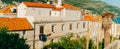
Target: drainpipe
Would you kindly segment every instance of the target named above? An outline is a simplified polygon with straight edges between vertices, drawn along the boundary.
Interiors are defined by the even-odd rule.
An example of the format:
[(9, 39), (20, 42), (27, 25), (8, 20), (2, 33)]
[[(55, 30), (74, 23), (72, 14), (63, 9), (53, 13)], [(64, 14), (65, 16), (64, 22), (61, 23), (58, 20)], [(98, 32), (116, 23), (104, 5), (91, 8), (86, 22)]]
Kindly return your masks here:
[(35, 49), (35, 29), (36, 31), (35, 27), (36, 29), (35, 25), (36, 23), (34, 21), (34, 32), (33, 43), (33, 49)]

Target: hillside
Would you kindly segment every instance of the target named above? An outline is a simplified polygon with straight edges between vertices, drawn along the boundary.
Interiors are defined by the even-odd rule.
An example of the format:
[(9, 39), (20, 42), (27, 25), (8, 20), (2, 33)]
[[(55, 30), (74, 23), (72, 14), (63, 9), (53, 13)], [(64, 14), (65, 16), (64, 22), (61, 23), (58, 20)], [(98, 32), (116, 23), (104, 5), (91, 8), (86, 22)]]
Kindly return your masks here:
[[(114, 13), (118, 16), (120, 16), (120, 8), (119, 8), (115, 6), (110, 5), (106, 3), (99, 0), (64, 0), (64, 2), (75, 6), (80, 7), (80, 8), (89, 10), (96, 14), (100, 14), (104, 12), (109, 11)], [(27, 1), (32, 1), (30, 2), (35, 1), (37, 0), (9, 0), (11, 1), (4, 0), (0, 0), (4, 3), (9, 4), (15, 4), (13, 3), (14, 1), (18, 2)], [(44, 2), (48, 0), (40, 0), (38, 1), (43, 1)]]
[(65, 0), (65, 3), (67, 3), (81, 8), (89, 10), (96, 14), (100, 14), (104, 12), (109, 11), (114, 13), (118, 16), (120, 16), (120, 8), (119, 8), (115, 6), (110, 5), (104, 2), (100, 1), (96, 0), (98, 1), (88, 0)]

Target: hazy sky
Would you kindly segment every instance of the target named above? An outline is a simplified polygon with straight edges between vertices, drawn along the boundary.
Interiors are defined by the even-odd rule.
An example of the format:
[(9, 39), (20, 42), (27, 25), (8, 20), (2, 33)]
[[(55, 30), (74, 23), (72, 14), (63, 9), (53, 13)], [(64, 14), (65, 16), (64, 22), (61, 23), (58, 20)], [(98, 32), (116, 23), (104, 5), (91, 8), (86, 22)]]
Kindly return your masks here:
[(101, 0), (108, 3), (109, 4), (114, 5), (120, 7), (120, 0)]

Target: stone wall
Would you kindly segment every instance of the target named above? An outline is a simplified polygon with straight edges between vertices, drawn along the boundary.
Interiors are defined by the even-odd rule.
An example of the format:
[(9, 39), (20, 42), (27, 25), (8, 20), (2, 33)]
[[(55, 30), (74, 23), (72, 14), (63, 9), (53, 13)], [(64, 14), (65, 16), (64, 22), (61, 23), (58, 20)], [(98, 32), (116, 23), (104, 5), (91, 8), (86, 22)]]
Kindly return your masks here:
[(120, 49), (120, 40), (117, 40), (113, 42), (103, 49)]

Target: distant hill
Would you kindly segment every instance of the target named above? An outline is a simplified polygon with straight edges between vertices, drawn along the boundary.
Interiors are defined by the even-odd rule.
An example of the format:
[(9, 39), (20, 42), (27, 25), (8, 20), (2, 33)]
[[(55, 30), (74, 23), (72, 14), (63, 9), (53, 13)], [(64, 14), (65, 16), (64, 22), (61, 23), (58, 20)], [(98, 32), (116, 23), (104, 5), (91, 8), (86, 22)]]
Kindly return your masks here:
[(65, 0), (65, 3), (67, 3), (81, 8), (89, 10), (96, 14), (100, 14), (107, 11), (115, 13), (115, 15), (120, 16), (120, 8), (119, 8), (115, 6), (110, 5), (106, 3), (99, 0)]
[[(119, 8), (115, 6), (110, 5), (106, 3), (99, 0), (64, 0), (64, 2), (75, 6), (79, 7), (83, 9), (86, 9), (91, 11), (95, 14), (100, 14), (106, 11), (109, 11), (114, 13), (118, 16), (120, 16), (120, 8)], [(9, 0), (11, 1), (4, 0), (0, 0), (4, 3), (9, 4), (13, 4), (14, 1), (18, 2), (27, 1), (31, 1), (31, 2), (36, 0)], [(43, 1), (43, 0), (39, 0), (42, 1)], [(47, 0), (44, 0), (45, 1)]]

